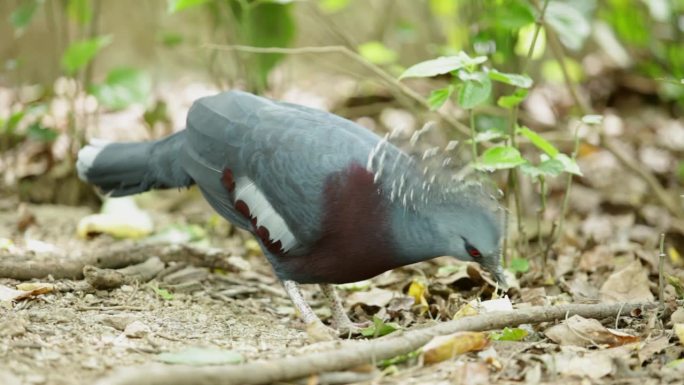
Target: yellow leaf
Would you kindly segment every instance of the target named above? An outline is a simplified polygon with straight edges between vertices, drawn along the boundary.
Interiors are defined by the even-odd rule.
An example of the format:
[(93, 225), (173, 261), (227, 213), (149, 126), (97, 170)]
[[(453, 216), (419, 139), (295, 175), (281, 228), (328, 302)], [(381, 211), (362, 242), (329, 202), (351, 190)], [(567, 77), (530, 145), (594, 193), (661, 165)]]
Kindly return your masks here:
[(475, 307), (468, 303), (460, 308), (453, 317), (453, 319), (459, 319), (464, 317), (478, 315), (479, 313), (477, 309)]
[(250, 238), (245, 241), (244, 245), (247, 250), (249, 254), (259, 254), (261, 253), (261, 249), (258, 242), (254, 239)]
[(54, 291), (54, 285), (50, 283), (32, 282), (26, 283), (21, 283), (17, 285), (17, 289), (19, 290), (33, 292), (33, 294), (42, 294), (49, 293)]
[(675, 334), (679, 338), (680, 344), (684, 345), (684, 323), (679, 323), (674, 325), (673, 330)]
[(489, 341), (485, 333), (479, 332), (459, 332), (449, 335), (435, 337), (422, 348), (424, 363), (429, 364), (440, 362), (450, 359), (458, 355), (473, 351), (479, 351), (486, 347)]
[(428, 304), (425, 296), (427, 293), (427, 285), (423, 280), (415, 278), (412, 282), (408, 290), (408, 295), (414, 298), (415, 304), (419, 304), (427, 310)]
[(683, 266), (684, 264), (684, 260), (677, 250), (674, 247), (670, 246), (667, 248), (667, 252), (670, 258), (671, 263), (676, 266)]

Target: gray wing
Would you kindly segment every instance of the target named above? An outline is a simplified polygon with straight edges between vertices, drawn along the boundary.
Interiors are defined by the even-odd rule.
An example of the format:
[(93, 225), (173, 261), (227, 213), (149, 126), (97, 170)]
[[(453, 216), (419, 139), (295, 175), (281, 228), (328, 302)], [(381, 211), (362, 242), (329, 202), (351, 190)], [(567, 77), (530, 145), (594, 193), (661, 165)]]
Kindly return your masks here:
[(198, 184), (209, 201), (219, 213), (246, 229), (250, 225), (234, 208), (229, 195), (221, 182), (221, 173), (228, 167), (236, 177), (246, 176), (258, 187), (285, 222), (300, 243), (307, 244), (319, 238), (323, 203), (323, 190), (328, 176), (345, 169), (354, 161), (365, 167), (369, 154), (379, 141), (379, 137), (368, 130), (349, 121), (325, 112), (286, 103), (281, 103), (241, 92), (229, 92), (198, 100), (188, 114), (187, 128), (189, 132), (185, 153), (187, 160), (186, 170)]

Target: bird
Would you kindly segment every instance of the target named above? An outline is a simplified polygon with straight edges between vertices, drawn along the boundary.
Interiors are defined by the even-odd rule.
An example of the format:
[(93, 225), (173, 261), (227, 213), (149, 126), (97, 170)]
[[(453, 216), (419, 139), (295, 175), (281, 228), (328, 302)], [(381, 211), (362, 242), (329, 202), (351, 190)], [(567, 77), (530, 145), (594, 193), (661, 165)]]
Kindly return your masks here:
[(358, 329), (346, 313), (333, 285), (364, 280), (398, 267), (442, 256), (452, 256), (460, 260), (479, 263), (504, 288), (505, 279), (500, 259), (502, 231), (500, 209), (495, 199), (477, 184), (445, 178), (442, 172), (430, 173), (415, 159), (383, 137), (349, 120), (328, 112), (235, 90), (197, 99), (188, 112), (185, 128), (157, 141), (135, 142), (108, 142), (93, 140), (79, 151), (76, 166), (79, 178), (112, 197), (131, 195), (154, 189), (182, 188), (196, 185), (212, 208), (229, 222), (252, 233), (307, 327), (315, 335), (334, 333), (314, 313), (302, 295), (300, 284), (317, 284), (330, 304), (334, 326), (340, 334)]

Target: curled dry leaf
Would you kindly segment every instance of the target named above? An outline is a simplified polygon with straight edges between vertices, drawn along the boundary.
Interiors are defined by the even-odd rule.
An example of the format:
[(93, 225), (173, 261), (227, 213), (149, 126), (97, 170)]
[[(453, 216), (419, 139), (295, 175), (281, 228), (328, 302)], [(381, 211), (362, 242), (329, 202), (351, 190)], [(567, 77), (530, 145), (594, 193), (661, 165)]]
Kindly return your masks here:
[(450, 359), (458, 355), (473, 351), (478, 351), (484, 349), (487, 345), (489, 341), (485, 333), (477, 332), (458, 332), (450, 335), (435, 337), (422, 348), (424, 363), (429, 364), (440, 362)]
[(20, 290), (13, 289), (4, 285), (0, 285), (0, 302), (11, 302), (18, 301), (32, 297), (42, 294), (46, 294), (51, 292), (54, 290), (54, 286), (50, 284), (24, 284), (20, 285)]
[(555, 342), (561, 345), (571, 345), (585, 347), (596, 345), (606, 345), (610, 347), (618, 346), (639, 341), (639, 337), (635, 336), (612, 329), (605, 328), (600, 322), (594, 319), (588, 319), (575, 315), (561, 324), (552, 326), (544, 332), (546, 336)]
[(648, 271), (643, 267), (639, 261), (634, 261), (621, 270), (611, 274), (603, 285), (600, 290), (602, 301), (610, 303), (617, 302), (649, 302), (654, 300), (654, 297), (650, 290), (649, 286)]

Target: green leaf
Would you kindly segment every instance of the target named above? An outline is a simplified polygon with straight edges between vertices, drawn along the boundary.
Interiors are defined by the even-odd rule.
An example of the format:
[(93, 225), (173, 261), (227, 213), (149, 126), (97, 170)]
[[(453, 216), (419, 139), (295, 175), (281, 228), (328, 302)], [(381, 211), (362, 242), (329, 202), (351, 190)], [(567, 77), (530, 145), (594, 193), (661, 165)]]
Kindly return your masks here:
[(524, 339), (528, 334), (526, 330), (519, 328), (511, 328), (505, 327), (502, 331), (498, 332), (493, 332), (489, 335), (491, 339), (497, 341), (520, 341)]
[[(497, 139), (503, 139), (508, 138), (508, 135), (505, 133), (495, 129), (489, 129), (489, 130), (477, 133), (474, 139), (476, 143), (491, 141)], [(465, 143), (472, 143), (472, 139), (468, 139)]]
[(557, 33), (562, 43), (568, 48), (575, 51), (581, 49), (585, 41), (589, 36), (591, 32), (591, 27), (589, 22), (582, 13), (569, 2), (553, 1), (548, 4), (545, 16), (546, 21)]
[(601, 115), (584, 115), (581, 120), (584, 124), (591, 125), (600, 125), (603, 121), (603, 116)]
[(104, 36), (100, 36), (85, 40), (74, 42), (68, 46), (62, 56), (61, 61), (62, 69), (69, 75), (73, 75), (78, 71), (88, 65), (101, 49), (105, 47), (111, 43), (112, 37), (108, 35)]
[(168, 5), (167, 10), (170, 14), (185, 10), (191, 8), (196, 7), (208, 2), (210, 0), (168, 0)]
[(3, 133), (7, 135), (13, 135), (17, 127), (22, 120), (26, 115), (26, 110), (19, 110), (19, 111), (12, 113), (8, 119), (4, 122), (3, 127)]
[(460, 106), (465, 109), (471, 109), (487, 100), (491, 93), (491, 81), (486, 74), (480, 72), (472, 74), (477, 76), (476, 78), (464, 81), (460, 86), (457, 100)]
[(361, 334), (365, 337), (370, 337), (375, 338), (383, 336), (391, 333), (401, 328), (395, 323), (386, 323), (378, 317), (374, 316), (373, 319), (373, 324), (361, 330)]
[(358, 46), (358, 53), (366, 59), (372, 63), (380, 65), (392, 64), (397, 61), (398, 56), (396, 52), (392, 50), (387, 47), (382, 43), (377, 41), (370, 41), (365, 43)]
[(101, 104), (111, 109), (116, 110), (123, 109), (134, 103), (144, 104), (148, 99), (151, 89), (151, 82), (150, 78), (146, 72), (136, 69), (123, 67), (114, 69), (110, 71), (104, 83), (93, 86), (92, 92)]
[(533, 84), (533, 80), (529, 76), (520, 74), (513, 74), (500, 72), (494, 69), (488, 72), (489, 78), (496, 81), (515, 86), (521, 88), (530, 88)]
[(158, 295), (163, 299), (166, 300), (173, 300), (174, 298), (173, 294), (168, 291), (169, 290), (159, 288), (155, 286), (150, 286), (155, 292)]
[(463, 52), (459, 52), (457, 56), (441, 57), (416, 64), (407, 69), (399, 78), (400, 79), (414, 77), (431, 77), (455, 71), (465, 67), (478, 65), (485, 62), (487, 58), (483, 56), (479, 56), (472, 58)]
[(338, 12), (348, 7), (350, 0), (320, 0), (318, 3), (320, 9), (324, 12), (329, 14)]
[(91, 5), (91, 0), (69, 0), (67, 7), (67, 12), (70, 18), (78, 23), (82, 25), (88, 25), (92, 18), (93, 13)]
[(158, 38), (162, 45), (168, 48), (172, 48), (177, 46), (183, 43), (184, 39), (183, 35), (179, 33), (173, 32), (165, 32)]
[(528, 271), (529, 271), (529, 261), (525, 258), (513, 258), (510, 262), (508, 269), (513, 272), (520, 273), (524, 273)]
[(15, 29), (18, 35), (22, 34), (25, 29), (32, 21), (36, 11), (41, 4), (42, 4), (43, 0), (25, 0), (20, 2), (19, 6), (11, 13), (9, 18), (12, 25)]
[(536, 166), (529, 163), (524, 164), (520, 166), (521, 171), (535, 179), (540, 176), (548, 176), (555, 177), (559, 175), (566, 170), (563, 163), (556, 159), (546, 159)]
[(527, 162), (521, 155), (517, 148), (508, 146), (496, 146), (489, 148), (481, 155), (479, 161), (473, 165), (475, 168), (483, 170), (494, 170), (515, 168), (516, 167)]
[(47, 143), (52, 142), (58, 137), (58, 132), (53, 129), (44, 126), (38, 122), (33, 122), (27, 129), (27, 136), (31, 139), (41, 142)]
[(535, 16), (531, 6), (525, 1), (517, 1), (507, 1), (504, 6), (495, 7), (496, 12), (495, 13), (494, 21), (497, 27), (498, 28), (512, 30), (516, 30), (530, 24), (535, 22)]
[[(293, 15), (293, 4), (263, 3), (253, 2), (250, 12), (240, 21), (246, 28), (247, 33), (241, 37), (245, 44), (261, 47), (287, 47), (294, 41), (296, 29), (295, 19)], [(260, 54), (250, 56), (245, 65), (251, 72), (250, 86), (255, 89), (265, 89), (268, 82), (268, 76), (273, 68), (283, 59), (284, 54)]]
[(511, 95), (507, 96), (503, 96), (498, 99), (497, 103), (500, 107), (507, 108), (512, 108), (520, 104), (527, 96), (528, 90), (523, 88), (519, 88)]
[(674, 368), (684, 367), (684, 358), (680, 358), (682, 359), (677, 359), (669, 362), (665, 365), (667, 368), (676, 369)]
[(552, 144), (538, 134), (528, 128), (523, 126), (524, 127), (518, 127), (517, 132), (525, 137), (530, 140), (532, 144), (547, 154), (552, 158), (554, 158), (559, 154), (559, 150)]
[(244, 358), (240, 353), (230, 350), (211, 348), (190, 347), (174, 353), (161, 353), (156, 356), (156, 360), (170, 364), (195, 365), (210, 365), (237, 364), (243, 362)]
[(563, 165), (563, 171), (579, 176), (583, 176), (583, 175), (578, 165), (575, 160), (571, 158), (564, 154), (560, 153), (554, 159), (560, 161)]
[(454, 90), (454, 85), (448, 85), (450, 86), (438, 89), (432, 91), (427, 100), (428, 104), (430, 105), (430, 109), (434, 111), (440, 108), (449, 98)]

